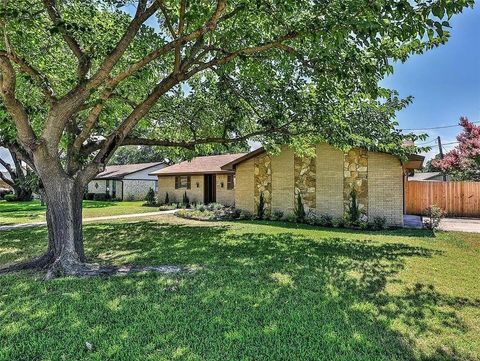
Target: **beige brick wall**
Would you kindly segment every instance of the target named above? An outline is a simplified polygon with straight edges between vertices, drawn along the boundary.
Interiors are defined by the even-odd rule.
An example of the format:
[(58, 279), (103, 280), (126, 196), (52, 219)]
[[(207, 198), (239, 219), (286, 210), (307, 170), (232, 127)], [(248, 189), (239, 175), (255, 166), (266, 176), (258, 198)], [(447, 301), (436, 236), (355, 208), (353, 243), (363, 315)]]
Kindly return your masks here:
[[(224, 174), (217, 174), (216, 179), (216, 199), (217, 203), (220, 203), (224, 205), (234, 205), (235, 199), (235, 190), (228, 190), (227, 187), (227, 181), (228, 175)], [(222, 183), (223, 181), (223, 188), (221, 187)]]
[(377, 216), (386, 217), (388, 225), (403, 226), (403, 183), (402, 166), (399, 159), (391, 155), (382, 153), (368, 152), (368, 215), (370, 222)]
[(331, 146), (325, 143), (316, 146), (316, 193), (316, 210), (318, 214), (328, 214), (334, 217), (342, 216), (344, 211), (343, 196), (343, 171), (344, 155), (342, 151)]
[[(165, 193), (168, 192), (169, 196), (169, 200), (172, 202), (182, 202), (185, 191), (191, 202), (203, 203), (203, 175), (191, 175), (191, 189), (175, 189), (175, 176), (166, 176), (158, 177), (158, 197), (159, 201), (163, 203), (165, 197)], [(197, 183), (200, 185), (197, 187)]]
[(237, 208), (248, 211), (253, 213), (254, 211), (254, 157), (237, 165), (236, 172), (235, 204)]
[(272, 157), (271, 169), (272, 171), (272, 211), (276, 210), (280, 210), (284, 212), (293, 212), (294, 202), (294, 152), (286, 147), (285, 146), (279, 154)]

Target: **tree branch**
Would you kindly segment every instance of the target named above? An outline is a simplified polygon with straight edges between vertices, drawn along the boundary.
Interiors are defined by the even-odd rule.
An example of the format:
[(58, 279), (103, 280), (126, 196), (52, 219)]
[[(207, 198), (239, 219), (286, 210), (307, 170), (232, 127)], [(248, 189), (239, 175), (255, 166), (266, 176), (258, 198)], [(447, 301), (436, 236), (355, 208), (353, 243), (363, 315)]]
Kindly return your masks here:
[(90, 69), (91, 64), (91, 60), (85, 53), (81, 48), (80, 44), (74, 38), (67, 30), (65, 26), (65, 22), (62, 18), (57, 8), (56, 0), (43, 0), (44, 6), (50, 18), (53, 23), (60, 31), (64, 40), (67, 44), (77, 59), (78, 60), (77, 75), (80, 80), (84, 79), (88, 73)]
[(36, 140), (34, 132), (29, 123), (28, 116), (22, 103), (15, 97), (16, 83), (16, 79), (15, 72), (11, 63), (7, 56), (3, 55), (0, 55), (0, 90), (5, 106), (12, 117), (17, 129), (17, 136), (21, 142), (25, 145), (27, 149), (33, 147)]

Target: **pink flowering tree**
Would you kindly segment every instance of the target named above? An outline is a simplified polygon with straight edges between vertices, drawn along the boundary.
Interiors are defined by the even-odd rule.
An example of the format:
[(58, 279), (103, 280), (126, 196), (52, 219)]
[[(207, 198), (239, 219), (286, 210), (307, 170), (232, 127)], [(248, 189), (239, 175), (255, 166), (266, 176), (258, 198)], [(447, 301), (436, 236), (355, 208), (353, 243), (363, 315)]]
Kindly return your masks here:
[(444, 172), (451, 175), (454, 180), (465, 180), (480, 181), (480, 126), (476, 125), (468, 120), (466, 117), (461, 117), (459, 123), (463, 128), (463, 130), (457, 137), (459, 144), (445, 155), (443, 159), (432, 160), (432, 165)]

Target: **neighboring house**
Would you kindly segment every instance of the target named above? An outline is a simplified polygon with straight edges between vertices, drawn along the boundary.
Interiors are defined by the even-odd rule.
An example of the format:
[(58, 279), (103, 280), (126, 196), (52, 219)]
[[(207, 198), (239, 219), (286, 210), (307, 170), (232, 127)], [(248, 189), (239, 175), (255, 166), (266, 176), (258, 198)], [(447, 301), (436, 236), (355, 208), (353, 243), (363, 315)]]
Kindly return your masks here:
[(343, 217), (351, 202), (351, 192), (355, 189), (357, 195), (359, 207), (370, 220), (376, 217), (385, 217), (388, 225), (403, 226), (404, 201), (404, 174), (412, 169), (420, 169), (423, 162), (423, 156), (412, 155), (407, 162), (402, 163), (399, 158), (389, 154), (369, 151), (355, 147), (346, 153), (324, 143), (316, 146), (316, 157), (304, 158), (295, 155), (293, 151), (286, 147), (277, 155), (271, 156), (261, 148), (235, 159), (229, 163), (222, 166), (223, 170), (235, 171), (235, 206), (240, 209), (256, 213), (261, 193), (263, 193), (266, 213), (274, 211), (293, 212), (295, 207), (296, 195), (300, 193), (306, 211), (312, 210), (319, 214), (328, 214), (334, 217)]
[[(5, 189), (12, 189), (11, 186), (1, 179), (1, 176), (0, 179), (0, 188)], [(6, 179), (11, 180), (10, 174), (8, 172), (4, 171), (2, 171), (2, 174)]]
[(167, 192), (171, 202), (182, 202), (185, 191), (191, 202), (208, 203), (217, 202), (226, 205), (233, 205), (235, 200), (235, 172), (232, 170), (225, 170), (220, 167), (244, 156), (245, 152), (238, 154), (231, 154), (207, 156), (196, 157), (189, 161), (186, 161), (149, 173), (158, 177), (158, 200), (163, 201)]
[[(409, 176), (408, 179), (410, 181), (443, 181), (443, 176), (441, 172), (425, 172), (421, 173), (419, 172), (415, 172), (413, 176)], [(449, 177), (447, 174), (446, 179), (447, 181), (451, 179)]]
[(159, 170), (168, 166), (162, 162), (156, 162), (154, 163), (147, 163), (120, 165), (115, 165), (107, 166), (103, 172), (97, 175), (95, 179), (88, 184), (88, 193), (99, 194), (104, 194), (109, 198), (123, 200), (143, 200), (150, 188), (157, 190), (157, 177), (150, 175), (151, 172)]

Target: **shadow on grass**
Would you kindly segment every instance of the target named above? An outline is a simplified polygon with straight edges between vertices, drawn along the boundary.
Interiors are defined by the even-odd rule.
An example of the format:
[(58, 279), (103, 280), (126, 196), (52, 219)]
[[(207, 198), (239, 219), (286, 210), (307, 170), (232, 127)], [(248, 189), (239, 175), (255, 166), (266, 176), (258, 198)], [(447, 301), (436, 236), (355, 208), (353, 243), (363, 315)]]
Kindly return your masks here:
[[(147, 359), (260, 360), (359, 360), (468, 359), (469, 355), (452, 347), (432, 348), (427, 354), (417, 348), (416, 339), (435, 331), (432, 320), (450, 332), (463, 332), (467, 326), (460, 320), (455, 311), (467, 307), (479, 307), (479, 301), (452, 297), (438, 293), (433, 286), (418, 284), (397, 295), (386, 292), (387, 282), (393, 280), (404, 267), (406, 258), (433, 258), (438, 252), (422, 247), (415, 247), (400, 243), (385, 243), (341, 237), (310, 238), (283, 230), (276, 234), (234, 232), (226, 226), (192, 226), (146, 222), (121, 224), (97, 224), (85, 226), (87, 254), (96, 261), (115, 263), (201, 265), (202, 269), (194, 275), (163, 277), (151, 274), (103, 279), (61, 279), (46, 283), (36, 282), (29, 275), (0, 277), (0, 347), (3, 358), (102, 359), (141, 360)], [(0, 243), (2, 251), (10, 249), (12, 253), (4, 259), (19, 257), (27, 244), (40, 244), (46, 232), (39, 229), (34, 231), (11, 231)], [(406, 328), (405, 334), (393, 329), (393, 323), (400, 323)], [(93, 351), (88, 351), (84, 346), (87, 341), (94, 345)]]

